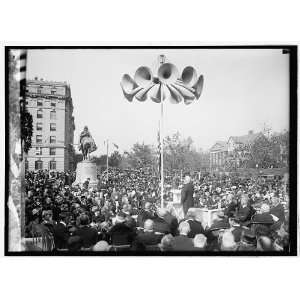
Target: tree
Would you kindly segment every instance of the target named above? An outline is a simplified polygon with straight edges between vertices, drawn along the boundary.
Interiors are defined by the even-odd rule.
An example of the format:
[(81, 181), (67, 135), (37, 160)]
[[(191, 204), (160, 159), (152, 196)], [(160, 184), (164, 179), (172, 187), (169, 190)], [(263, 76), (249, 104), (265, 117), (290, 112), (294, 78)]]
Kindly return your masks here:
[(282, 132), (284, 133), (274, 134), (272, 135), (270, 139), (271, 147), (271, 154), (272, 158), (276, 163), (278, 167), (285, 167), (288, 165), (289, 153), (289, 132), (287, 131)]
[(202, 169), (207, 169), (209, 166), (209, 154), (202, 151), (197, 151), (193, 145), (193, 141), (191, 137), (184, 138), (177, 132), (171, 136), (167, 136), (164, 140), (164, 162), (166, 170), (174, 170), (195, 171), (199, 171)]
[(153, 164), (155, 160), (155, 156), (153, 148), (151, 145), (135, 143), (132, 148), (131, 152), (128, 153), (128, 162), (130, 166), (134, 168), (141, 167), (145, 167)]
[(114, 167), (119, 167), (122, 159), (121, 155), (118, 151), (114, 151), (109, 158), (109, 166)]
[(262, 135), (255, 140), (251, 147), (250, 153), (251, 157), (255, 164), (256, 164), (261, 168), (267, 168), (273, 166), (277, 163), (276, 162), (272, 157), (271, 152), (272, 154), (272, 143), (263, 135)]

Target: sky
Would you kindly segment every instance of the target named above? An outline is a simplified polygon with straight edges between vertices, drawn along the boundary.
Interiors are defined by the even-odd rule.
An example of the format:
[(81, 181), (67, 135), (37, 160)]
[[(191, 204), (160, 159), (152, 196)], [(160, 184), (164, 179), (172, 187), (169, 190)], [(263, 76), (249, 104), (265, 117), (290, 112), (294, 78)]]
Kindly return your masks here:
[[(155, 72), (159, 55), (164, 54), (169, 62), (175, 64), (181, 74), (185, 66), (193, 66), (197, 71), (199, 77), (201, 73), (204, 77), (203, 91), (199, 100), (187, 106), (183, 103), (173, 104), (165, 102), (164, 107), (164, 135), (170, 135), (178, 131), (185, 137), (189, 136), (193, 139), (195, 147), (207, 150), (217, 141), (226, 141), (229, 137), (247, 134), (250, 129), (256, 132), (261, 131), (266, 123), (275, 132), (279, 132), (289, 128), (289, 56), (282, 54), (281, 49), (96, 49), (76, 50), (62, 49), (38, 50), (28, 50), (27, 78), (32, 79), (36, 77), (56, 81), (65, 81), (70, 85), (74, 108), (75, 126), (76, 126), (74, 143), (78, 142), (79, 135), (85, 125), (87, 125), (99, 149), (93, 154), (100, 155), (107, 153), (103, 141), (107, 139), (119, 146), (120, 153), (130, 150), (133, 144), (137, 142), (156, 145), (160, 114), (160, 105), (149, 100), (143, 103), (136, 100), (129, 102), (124, 98), (120, 85), (122, 75), (128, 73), (132, 78), (137, 68), (141, 66), (148, 66)], [(109, 153), (114, 150), (111, 145)]]

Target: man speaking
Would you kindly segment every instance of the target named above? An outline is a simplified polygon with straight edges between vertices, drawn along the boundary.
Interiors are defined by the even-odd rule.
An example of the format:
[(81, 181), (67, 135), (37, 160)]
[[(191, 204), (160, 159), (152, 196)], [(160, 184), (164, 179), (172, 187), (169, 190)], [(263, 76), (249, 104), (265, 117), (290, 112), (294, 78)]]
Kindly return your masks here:
[(193, 197), (194, 189), (192, 181), (191, 183), (191, 178), (189, 174), (187, 172), (184, 177), (184, 185), (181, 191), (181, 203), (183, 207), (184, 216), (186, 216), (187, 212), (189, 208), (194, 206), (194, 201)]

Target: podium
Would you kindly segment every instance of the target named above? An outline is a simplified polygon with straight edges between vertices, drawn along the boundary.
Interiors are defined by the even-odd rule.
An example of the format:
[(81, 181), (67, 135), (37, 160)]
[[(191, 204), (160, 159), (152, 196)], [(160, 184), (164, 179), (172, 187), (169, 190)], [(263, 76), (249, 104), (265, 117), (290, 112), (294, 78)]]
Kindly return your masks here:
[(195, 213), (197, 219), (200, 220), (201, 220), (202, 225), (205, 229), (206, 226), (210, 227), (212, 225), (213, 221), (217, 215), (223, 211), (222, 209), (215, 209), (197, 208), (190, 208), (189, 211), (191, 211)]
[(96, 163), (92, 162), (89, 160), (85, 160), (81, 162), (80, 161), (77, 165), (76, 172), (76, 179), (74, 183), (74, 185), (78, 184), (81, 185), (88, 179), (86, 178), (90, 178), (90, 181), (89, 186), (95, 188), (97, 185), (97, 170)]

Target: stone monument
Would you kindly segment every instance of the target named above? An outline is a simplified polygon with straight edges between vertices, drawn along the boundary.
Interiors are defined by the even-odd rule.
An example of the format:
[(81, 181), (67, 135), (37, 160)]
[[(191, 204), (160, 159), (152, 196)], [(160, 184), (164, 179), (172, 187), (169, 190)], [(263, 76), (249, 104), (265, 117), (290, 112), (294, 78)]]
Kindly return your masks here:
[(89, 177), (89, 187), (96, 187), (97, 185), (97, 172), (96, 163), (92, 162), (90, 159), (90, 153), (96, 150), (98, 148), (97, 147), (89, 131), (87, 126), (85, 126), (83, 131), (81, 133), (79, 139), (79, 150), (81, 150), (83, 157), (83, 161), (78, 163), (77, 165), (76, 172), (76, 179), (74, 183), (75, 185), (77, 184), (82, 185)]

